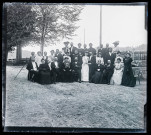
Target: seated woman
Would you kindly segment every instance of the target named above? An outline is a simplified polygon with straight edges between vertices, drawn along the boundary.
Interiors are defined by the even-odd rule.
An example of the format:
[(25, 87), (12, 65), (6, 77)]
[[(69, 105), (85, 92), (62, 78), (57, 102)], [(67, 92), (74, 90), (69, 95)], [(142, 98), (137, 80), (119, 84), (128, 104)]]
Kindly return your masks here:
[(122, 63), (120, 58), (117, 58), (117, 62), (115, 63), (114, 72), (110, 82), (110, 84), (119, 85), (121, 84), (123, 72), (123, 63)]
[(104, 66), (101, 61), (102, 60), (98, 60), (96, 65), (95, 66), (95, 73), (92, 77), (92, 78), (91, 82), (97, 84), (101, 84), (102, 82), (103, 75), (104, 67)]
[(50, 69), (48, 65), (49, 64), (46, 64), (44, 59), (41, 59), (41, 63), (43, 64), (40, 64), (39, 69), (39, 74), (38, 75), (39, 79), (39, 83), (42, 84), (50, 84)]
[(131, 62), (133, 61), (131, 57), (131, 54), (129, 53), (127, 53), (126, 56), (127, 57), (123, 59), (124, 65), (124, 69), (122, 79), (121, 85), (125, 86), (134, 87), (136, 84), (136, 79), (133, 74)]
[(114, 67), (112, 63), (111, 65), (111, 60), (108, 60), (106, 65), (105, 66), (105, 70), (103, 72), (103, 79), (102, 83), (104, 83), (110, 85), (110, 81), (114, 71)]
[(68, 57), (66, 57), (62, 67), (62, 74), (63, 82), (72, 82), (72, 72), (71, 65), (68, 59)]
[(120, 58), (121, 60), (121, 64), (123, 64), (123, 57), (121, 57), (121, 52), (119, 51), (117, 51), (114, 63), (117, 63), (117, 59)]
[(96, 62), (98, 62), (98, 60), (101, 60), (101, 64), (104, 65), (104, 58), (102, 57), (102, 53), (100, 52), (98, 52), (98, 54), (96, 58)]

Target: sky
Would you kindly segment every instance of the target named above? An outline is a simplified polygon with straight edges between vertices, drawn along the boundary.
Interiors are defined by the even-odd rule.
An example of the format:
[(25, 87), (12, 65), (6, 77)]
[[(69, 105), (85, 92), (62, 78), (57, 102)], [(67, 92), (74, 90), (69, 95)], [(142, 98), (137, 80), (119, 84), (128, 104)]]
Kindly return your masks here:
[[(100, 6), (98, 5), (86, 5), (81, 14), (80, 15), (80, 21), (77, 22), (77, 26), (81, 26), (75, 32), (75, 34), (78, 35), (68, 42), (73, 42), (76, 47), (78, 43), (82, 43), (83, 46), (84, 42), (84, 29), (85, 31), (85, 43), (87, 44), (92, 43), (94, 48), (98, 47), (100, 43), (100, 20), (102, 20), (102, 27), (101, 31), (102, 35), (102, 41), (104, 48), (107, 42), (108, 43), (109, 43), (112, 48), (114, 40), (115, 41), (119, 41), (119, 46), (122, 47), (137, 46), (143, 44), (147, 44), (147, 32), (145, 29), (145, 6), (115, 6), (103, 5), (102, 8), (102, 19), (100, 19)], [(56, 45), (44, 48), (44, 51), (50, 52), (50, 50), (55, 49), (60, 49), (60, 51), (62, 47), (64, 47), (63, 41), (62, 41)], [(23, 50), (34, 51), (36, 52), (40, 50), (40, 46), (33, 47), (27, 46), (29, 47), (24, 47)], [(64, 41), (66, 40), (65, 38)]]

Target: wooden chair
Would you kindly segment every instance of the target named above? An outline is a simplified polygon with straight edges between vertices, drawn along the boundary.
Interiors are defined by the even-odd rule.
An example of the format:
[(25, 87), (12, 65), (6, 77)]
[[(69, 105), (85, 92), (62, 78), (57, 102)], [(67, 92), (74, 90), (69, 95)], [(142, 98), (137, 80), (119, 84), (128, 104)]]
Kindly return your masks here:
[(141, 73), (140, 69), (135, 69), (133, 70), (134, 76), (137, 80), (138, 79), (140, 85), (140, 79), (142, 75), (142, 71)]

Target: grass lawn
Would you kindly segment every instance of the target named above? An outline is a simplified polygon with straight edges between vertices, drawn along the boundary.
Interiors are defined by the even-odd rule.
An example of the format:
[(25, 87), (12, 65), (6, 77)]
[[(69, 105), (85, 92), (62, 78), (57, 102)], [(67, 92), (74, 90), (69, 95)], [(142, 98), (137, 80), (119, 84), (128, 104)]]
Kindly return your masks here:
[(61, 83), (46, 85), (42, 85), (34, 83), (27, 81), (27, 70), (24, 68), (15, 80), (13, 80), (14, 78), (21, 68), (22, 67), (7, 66), (6, 85), (6, 115), (5, 126), (20, 126), (53, 127), (71, 127), (104, 128), (119, 128), (140, 129), (144, 129), (144, 105), (146, 101), (146, 82), (142, 81), (140, 86), (137, 81), (137, 84), (134, 88), (122, 86), (118, 86), (102, 84), (82, 83), (74, 82), (76, 83)]

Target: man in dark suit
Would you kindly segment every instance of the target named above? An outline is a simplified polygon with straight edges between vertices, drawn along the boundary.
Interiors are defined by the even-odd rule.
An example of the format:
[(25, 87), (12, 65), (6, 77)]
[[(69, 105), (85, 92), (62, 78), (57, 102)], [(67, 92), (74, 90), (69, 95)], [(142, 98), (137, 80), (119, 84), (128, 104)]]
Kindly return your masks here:
[(112, 52), (112, 48), (110, 46), (109, 51), (106, 55), (105, 60), (105, 64), (107, 64), (107, 61), (110, 60), (111, 60), (111, 64), (113, 65), (115, 60), (116, 55), (113, 53)]
[(73, 81), (77, 82), (78, 80), (80, 84), (81, 82), (81, 65), (79, 61), (78, 62), (78, 57), (77, 55), (74, 59), (74, 62), (72, 64), (72, 69)]
[(90, 83), (92, 79), (92, 75), (93, 76), (95, 72), (96, 58), (93, 53), (94, 52), (89, 52), (90, 56), (88, 57), (90, 58), (89, 65), (89, 81)]
[(103, 48), (103, 44), (100, 44), (98, 51), (98, 54), (100, 51), (103, 58), (104, 60), (105, 56), (105, 48)]
[(68, 52), (70, 55), (70, 49), (68, 45), (69, 45), (69, 42), (67, 41), (65, 42), (64, 43), (65, 47), (63, 48), (62, 49), (65, 54)]
[(88, 51), (87, 45), (85, 44), (84, 43), (84, 48), (82, 54), (84, 56), (86, 51)]
[(107, 83), (109, 86), (110, 82), (110, 81), (114, 71), (114, 67), (112, 63), (111, 65), (111, 60), (107, 60), (107, 64), (105, 65), (105, 69), (103, 73), (103, 80), (102, 78), (103, 83)]
[(89, 47), (88, 52), (92, 52), (94, 54), (92, 55), (96, 55), (96, 51), (92, 46), (94, 45), (91, 43), (89, 43)]
[(46, 50), (44, 53), (43, 59), (44, 59), (46, 64), (48, 64), (48, 58)]
[(55, 57), (57, 57), (58, 67), (61, 68), (63, 61), (63, 56), (61, 52), (60, 53), (59, 49), (56, 49), (56, 52)]
[(70, 55), (73, 55), (74, 54), (76, 49), (77, 49), (74, 45), (73, 47), (73, 42), (71, 42), (70, 45), (71, 46), (70, 49)]
[(31, 59), (27, 65), (26, 69), (28, 70), (28, 80), (34, 82), (38, 82), (38, 65), (35, 61), (35, 57), (33, 57), (35, 56), (31, 57)]
[(106, 47), (105, 49), (104, 47), (104, 61), (106, 58), (106, 54), (108, 54), (109, 50), (109, 44), (107, 42)]
[(78, 53), (81, 53), (83, 56), (84, 49), (80, 47), (83, 45), (80, 43), (78, 43)]
[(73, 42), (70, 43), (71, 48), (70, 46), (70, 51), (71, 63), (73, 60), (73, 58), (75, 54), (75, 51), (77, 48), (73, 46)]

